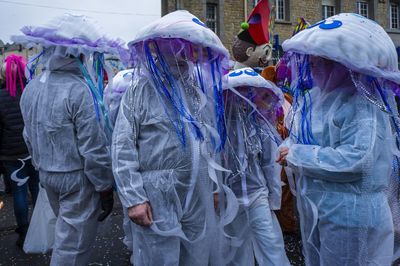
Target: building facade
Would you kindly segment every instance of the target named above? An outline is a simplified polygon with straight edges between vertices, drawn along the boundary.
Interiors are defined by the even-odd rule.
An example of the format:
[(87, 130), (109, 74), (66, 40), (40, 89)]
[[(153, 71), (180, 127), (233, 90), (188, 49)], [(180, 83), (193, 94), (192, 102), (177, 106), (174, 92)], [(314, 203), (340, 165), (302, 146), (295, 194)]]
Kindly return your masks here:
[(36, 49), (30, 48), (32, 49), (25, 49), (22, 45), (14, 44), (8, 44), (10, 43), (4, 44), (0, 39), (0, 62), (3, 62), (6, 57), (11, 54), (15, 54), (24, 56), (25, 58), (29, 58), (35, 54), (36, 54)]
[[(299, 18), (303, 17), (311, 24), (338, 13), (357, 13), (374, 20), (380, 24), (389, 34), (399, 51), (400, 43), (400, 0), (293, 0), (273, 0), (275, 17), (274, 34), (277, 40), (281, 43), (286, 39), (290, 38)], [(226, 47), (231, 51), (231, 46), (233, 38), (240, 30), (240, 26), (241, 22), (246, 21), (249, 14), (259, 0), (162, 0), (162, 14), (164, 15), (175, 10), (184, 9), (189, 11), (208, 24), (206, 25), (217, 33)]]

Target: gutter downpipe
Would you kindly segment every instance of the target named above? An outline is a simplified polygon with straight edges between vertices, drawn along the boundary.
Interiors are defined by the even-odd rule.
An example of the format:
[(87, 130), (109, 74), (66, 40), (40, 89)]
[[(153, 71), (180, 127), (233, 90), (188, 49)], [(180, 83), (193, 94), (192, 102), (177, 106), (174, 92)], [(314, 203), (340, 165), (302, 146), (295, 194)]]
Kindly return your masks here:
[(248, 1), (246, 0), (244, 0), (244, 21), (247, 21), (248, 13)]

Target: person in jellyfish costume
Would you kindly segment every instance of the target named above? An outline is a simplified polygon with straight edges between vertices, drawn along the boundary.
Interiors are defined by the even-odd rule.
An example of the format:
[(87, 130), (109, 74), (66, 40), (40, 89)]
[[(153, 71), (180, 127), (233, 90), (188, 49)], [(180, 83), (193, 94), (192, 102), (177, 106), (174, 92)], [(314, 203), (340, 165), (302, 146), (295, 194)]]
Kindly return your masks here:
[(393, 43), (383, 28), (373, 21), (356, 14), (342, 13), (312, 25), (283, 43), (285, 53), (285, 60), (291, 71), (291, 89), (294, 94), (291, 115), (290, 137), (279, 147), (280, 152), (277, 161), (291, 168), (296, 175), (297, 205), (299, 213), (306, 265), (391, 265), (394, 255), (394, 246), (399, 245), (394, 240), (394, 219), (398, 221), (399, 217), (392, 214), (387, 195), (392, 173), (392, 163), (398, 152), (395, 141), (399, 133), (399, 119), (394, 97), (400, 82), (396, 51)]

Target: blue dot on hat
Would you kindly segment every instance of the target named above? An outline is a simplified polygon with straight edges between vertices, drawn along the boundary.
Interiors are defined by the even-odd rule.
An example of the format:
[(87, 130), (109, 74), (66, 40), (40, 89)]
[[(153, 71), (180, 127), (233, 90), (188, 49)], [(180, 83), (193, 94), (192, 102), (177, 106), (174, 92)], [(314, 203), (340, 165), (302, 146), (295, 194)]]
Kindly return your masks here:
[(250, 76), (258, 76), (258, 74), (253, 70), (246, 69), (245, 71), (244, 69), (245, 74), (249, 75)]
[(207, 28), (207, 26), (197, 18), (193, 18), (192, 21), (199, 25), (204, 27)]
[(243, 71), (241, 70), (237, 70), (239, 71), (235, 71), (229, 74), (229, 77), (237, 77), (243, 74)]
[(335, 29), (341, 27), (343, 23), (341, 21), (337, 20), (333, 20), (332, 22), (326, 23), (326, 21), (318, 26), (320, 27), (318, 28), (326, 30)]

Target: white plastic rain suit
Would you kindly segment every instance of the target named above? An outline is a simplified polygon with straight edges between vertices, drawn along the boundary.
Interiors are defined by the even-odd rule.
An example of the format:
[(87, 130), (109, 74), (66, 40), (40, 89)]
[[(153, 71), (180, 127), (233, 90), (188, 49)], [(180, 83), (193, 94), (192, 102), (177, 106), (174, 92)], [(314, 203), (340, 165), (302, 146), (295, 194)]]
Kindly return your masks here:
[[(268, 129), (257, 130), (254, 126), (241, 120), (234, 116), (227, 121), (229, 131), (228, 135), (230, 144), (236, 149), (233, 153), (228, 156), (229, 166), (225, 165), (225, 167), (231, 169), (233, 173), (226, 181), (240, 201), (240, 206), (238, 215), (232, 223), (232, 234), (245, 242), (237, 249), (236, 254), (229, 265), (254, 265), (253, 251), (259, 265), (290, 265), (285, 253), (282, 232), (274, 212), (272, 211), (280, 209), (281, 195), (280, 166), (275, 163), (277, 144), (265, 133)], [(233, 162), (235, 156), (246, 159), (247, 168), (244, 175), (239, 174), (240, 169), (235, 170), (235, 165)], [(242, 148), (238, 138), (245, 142)], [(262, 127), (263, 121), (256, 121), (261, 124), (258, 124)], [(240, 138), (239, 134), (243, 134)]]
[(51, 265), (88, 265), (91, 245), (95, 239), (98, 223), (97, 219), (100, 212), (100, 197), (98, 192), (110, 189), (113, 181), (110, 158), (105, 136), (102, 128), (96, 117), (92, 96), (80, 72), (79, 66), (76, 58), (62, 57), (54, 55), (48, 61), (47, 68), (43, 73), (28, 84), (21, 98), (21, 109), (25, 123), (24, 136), (29, 148), (34, 166), (39, 170), (41, 184), (46, 190), (51, 205), (57, 217), (56, 230)]
[[(129, 88), (122, 99), (119, 114), (114, 128), (112, 150), (113, 169), (121, 200), (124, 207), (128, 208), (148, 201), (151, 205), (154, 223), (150, 228), (144, 227), (131, 223), (133, 235), (133, 251), (134, 265), (208, 265), (210, 241), (213, 223), (210, 219), (213, 213), (212, 192), (213, 186), (206, 169), (207, 162), (199, 159), (200, 153), (200, 143), (190, 134), (186, 135), (188, 139), (186, 147), (182, 146), (174, 129), (167, 117), (154, 88), (147, 79), (143, 78), (139, 81), (137, 86)], [(197, 178), (193, 179), (193, 167), (198, 168)], [(206, 122), (207, 117), (201, 119)], [(189, 196), (191, 189), (193, 193)]]
[[(273, 210), (279, 210), (281, 206), (281, 183), (280, 174), (281, 166), (275, 162), (277, 150), (277, 145), (281, 140), (272, 124), (274, 115), (264, 116), (263, 114), (274, 114), (283, 100), (283, 94), (274, 84), (267, 81), (249, 68), (243, 68), (227, 74), (228, 82), (228, 87), (225, 91), (225, 113), (228, 136), (228, 140), (223, 153), (224, 166), (233, 172), (225, 176), (225, 181), (235, 194), (240, 203), (239, 213), (233, 222), (229, 225), (228, 233), (237, 239), (238, 243), (243, 242), (239, 246), (231, 248), (234, 254), (228, 265), (253, 265), (255, 256), (259, 265), (290, 265), (285, 253), (282, 231)], [(263, 107), (255, 105), (255, 98), (263, 99)]]
[(295, 170), (297, 182), (297, 198), (305, 256), (307, 265), (391, 265), (393, 250), (393, 226), (391, 213), (385, 192), (387, 188), (391, 171), (393, 137), (388, 116), (368, 101), (354, 85), (347, 69), (335, 62), (330, 72), (313, 73), (314, 81), (320, 87), (315, 87), (310, 91), (312, 126), (312, 133), (316, 143), (312, 145), (294, 144), (283, 144), (290, 147), (287, 157), (288, 166)]

